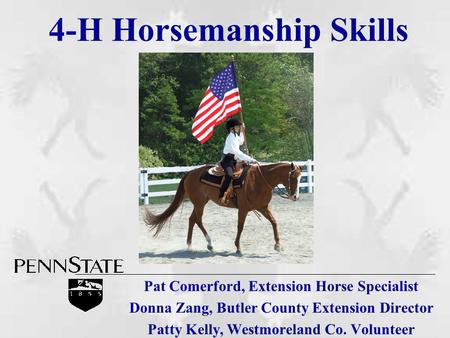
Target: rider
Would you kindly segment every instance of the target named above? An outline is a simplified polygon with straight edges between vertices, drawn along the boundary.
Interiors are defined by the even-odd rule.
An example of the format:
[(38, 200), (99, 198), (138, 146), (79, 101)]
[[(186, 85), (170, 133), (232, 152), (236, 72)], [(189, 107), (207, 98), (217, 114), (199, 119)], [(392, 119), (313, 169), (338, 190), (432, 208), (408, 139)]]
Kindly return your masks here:
[(244, 143), (244, 139), (245, 127), (241, 121), (236, 118), (230, 118), (226, 123), (226, 128), (228, 133), (223, 150), (223, 157), (221, 161), (221, 164), (225, 172), (225, 180), (222, 186), (220, 191), (219, 198), (223, 204), (225, 202), (226, 196), (224, 196), (232, 179), (233, 175), (233, 168), (236, 163), (236, 160), (244, 161), (252, 163), (258, 163), (255, 159), (244, 153), (238, 147)]

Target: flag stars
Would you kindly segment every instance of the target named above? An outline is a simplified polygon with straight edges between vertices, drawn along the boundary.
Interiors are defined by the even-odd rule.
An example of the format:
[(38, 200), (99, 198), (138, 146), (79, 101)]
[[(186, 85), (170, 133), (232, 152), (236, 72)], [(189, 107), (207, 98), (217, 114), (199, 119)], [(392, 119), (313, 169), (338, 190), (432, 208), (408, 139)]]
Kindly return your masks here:
[(232, 64), (230, 64), (212, 79), (210, 88), (213, 93), (217, 98), (221, 99), (224, 97), (225, 93), (237, 87), (236, 81), (232, 67)]

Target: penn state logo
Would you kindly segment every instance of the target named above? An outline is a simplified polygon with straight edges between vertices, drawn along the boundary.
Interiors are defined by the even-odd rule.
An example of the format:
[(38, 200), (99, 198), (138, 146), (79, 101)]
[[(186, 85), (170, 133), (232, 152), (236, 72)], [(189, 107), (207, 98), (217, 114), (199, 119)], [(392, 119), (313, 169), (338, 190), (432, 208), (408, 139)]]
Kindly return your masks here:
[(103, 279), (68, 279), (68, 298), (70, 303), (76, 307), (86, 312), (87, 311), (97, 306), (102, 302), (103, 296)]

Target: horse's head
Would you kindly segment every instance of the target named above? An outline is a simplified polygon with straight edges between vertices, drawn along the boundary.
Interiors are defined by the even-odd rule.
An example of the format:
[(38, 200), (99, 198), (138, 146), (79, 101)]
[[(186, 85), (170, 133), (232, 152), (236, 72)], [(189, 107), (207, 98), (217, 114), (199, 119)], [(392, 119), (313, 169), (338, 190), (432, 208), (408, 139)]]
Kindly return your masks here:
[(287, 166), (288, 170), (288, 172), (284, 176), (282, 180), (283, 185), (285, 186), (288, 194), (289, 199), (293, 201), (297, 201), (299, 198), (299, 190), (298, 188), (299, 178), (301, 174), (301, 168), (293, 163), (290, 163), (290, 166)]

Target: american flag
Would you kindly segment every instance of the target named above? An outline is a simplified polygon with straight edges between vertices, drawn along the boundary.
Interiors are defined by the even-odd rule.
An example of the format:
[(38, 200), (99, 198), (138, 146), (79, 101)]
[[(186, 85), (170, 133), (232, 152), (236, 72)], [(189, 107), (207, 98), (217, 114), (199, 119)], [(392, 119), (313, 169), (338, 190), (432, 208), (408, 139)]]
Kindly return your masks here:
[(200, 104), (197, 112), (194, 118), (192, 129), (193, 136), (203, 144), (212, 136), (215, 127), (224, 121), (230, 116), (237, 113), (241, 110), (241, 105), (239, 91), (237, 84), (233, 62), (231, 62), (220, 72), (212, 78), (210, 85), (207, 89)]

